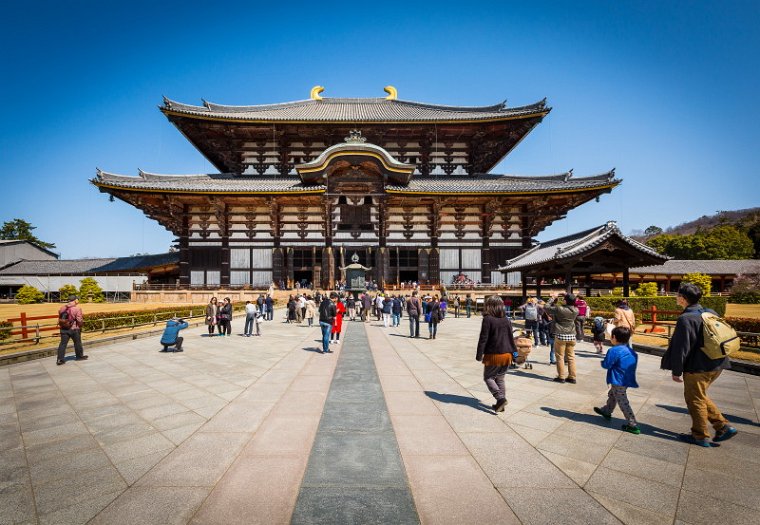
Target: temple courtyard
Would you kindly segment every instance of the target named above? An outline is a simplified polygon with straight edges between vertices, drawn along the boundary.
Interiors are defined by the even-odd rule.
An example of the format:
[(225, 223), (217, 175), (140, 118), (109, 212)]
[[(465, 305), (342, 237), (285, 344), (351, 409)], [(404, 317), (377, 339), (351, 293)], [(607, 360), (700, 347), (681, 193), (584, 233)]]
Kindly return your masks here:
[(0, 368), (0, 523), (77, 524), (387, 523), (642, 524), (756, 524), (760, 510), (760, 378), (726, 371), (711, 390), (711, 395), (740, 433), (718, 448), (703, 449), (680, 442), (676, 434), (690, 430), (681, 389), (659, 365), (658, 357), (642, 354), (639, 363), (639, 388), (629, 394), (643, 432), (637, 436), (622, 432), (619, 411), (609, 423), (592, 411), (606, 399), (605, 374), (590, 342), (578, 345), (578, 384), (557, 384), (544, 346), (532, 351), (533, 369), (513, 369), (507, 377), (508, 408), (496, 416), (489, 407), (494, 402), (481, 379), (482, 365), (474, 360), (481, 318), (445, 319), (436, 340), (409, 338), (406, 318), (398, 328), (384, 328), (380, 322), (346, 322), (342, 345), (332, 345), (334, 354), (318, 354), (319, 328), (285, 324), (279, 311), (275, 321), (262, 324), (263, 337), (241, 337), (242, 319), (233, 320), (233, 337), (207, 337), (205, 327), (186, 329), (184, 353), (159, 353), (158, 338), (131, 340), (89, 349), (90, 360), (56, 366), (54, 357)]

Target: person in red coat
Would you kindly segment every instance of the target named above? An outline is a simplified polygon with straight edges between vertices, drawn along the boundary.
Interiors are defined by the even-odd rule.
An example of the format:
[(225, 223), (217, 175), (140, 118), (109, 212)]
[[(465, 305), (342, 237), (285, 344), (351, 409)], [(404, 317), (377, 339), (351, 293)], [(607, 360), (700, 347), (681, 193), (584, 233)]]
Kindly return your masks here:
[(331, 343), (340, 344), (340, 337), (342, 329), (342, 324), (343, 318), (346, 312), (346, 308), (345, 305), (341, 299), (338, 299), (336, 306), (337, 315), (336, 315), (331, 333)]

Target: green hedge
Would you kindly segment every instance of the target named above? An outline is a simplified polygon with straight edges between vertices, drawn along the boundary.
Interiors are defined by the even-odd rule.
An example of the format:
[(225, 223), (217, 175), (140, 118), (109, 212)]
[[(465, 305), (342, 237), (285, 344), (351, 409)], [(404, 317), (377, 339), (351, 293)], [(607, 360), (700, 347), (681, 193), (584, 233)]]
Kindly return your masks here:
[(734, 293), (728, 297), (728, 303), (739, 304), (760, 304), (760, 292), (746, 292), (742, 293)]
[[(105, 312), (85, 314), (82, 331), (100, 331), (106, 329), (122, 328), (147, 324), (164, 322), (175, 316), (184, 318), (205, 316), (206, 305), (190, 306), (185, 306), (170, 308), (159, 308), (151, 310), (142, 310), (113, 313)], [(243, 311), (246, 303), (233, 303), (233, 311)]]
[(5, 321), (0, 321), (0, 340), (3, 340), (9, 338), (11, 334), (12, 324), (11, 322)]
[[(673, 311), (680, 311), (683, 309), (677, 305), (675, 296), (659, 296), (657, 297), (632, 297), (628, 298), (628, 302), (638, 319), (642, 310), (648, 310), (655, 306), (658, 310)], [(585, 299), (592, 310), (592, 315), (596, 315), (596, 312), (614, 312), (617, 304), (622, 298), (618, 297), (609, 296), (607, 297), (586, 297)], [(721, 316), (725, 315), (726, 305), (726, 298), (721, 296), (712, 296), (708, 297), (703, 297), (700, 302), (704, 307), (713, 309)], [(661, 320), (675, 319), (677, 315), (671, 316), (663, 316)]]

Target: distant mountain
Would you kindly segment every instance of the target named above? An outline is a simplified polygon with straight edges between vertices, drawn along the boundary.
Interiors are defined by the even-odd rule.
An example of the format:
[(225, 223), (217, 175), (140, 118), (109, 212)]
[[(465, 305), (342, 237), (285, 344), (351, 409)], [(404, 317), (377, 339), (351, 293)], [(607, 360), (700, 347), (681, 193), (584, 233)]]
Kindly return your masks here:
[(662, 232), (635, 230), (631, 232), (631, 236), (639, 240), (644, 240), (654, 235), (658, 235), (662, 233), (682, 235), (686, 235), (693, 234), (700, 230), (705, 231), (722, 224), (747, 225), (747, 226), (760, 220), (760, 207), (730, 211), (720, 211), (713, 215), (705, 215), (699, 218), (676, 226), (664, 227), (661, 225), (651, 225), (662, 229)]

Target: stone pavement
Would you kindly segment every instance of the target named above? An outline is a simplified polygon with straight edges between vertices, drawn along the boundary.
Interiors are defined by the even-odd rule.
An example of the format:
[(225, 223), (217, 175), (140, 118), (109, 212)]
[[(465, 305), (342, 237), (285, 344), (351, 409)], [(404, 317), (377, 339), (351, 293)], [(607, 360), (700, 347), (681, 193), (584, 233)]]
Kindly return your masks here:
[[(601, 523), (755, 524), (760, 510), (760, 378), (726, 372), (711, 390), (712, 396), (741, 433), (717, 449), (701, 449), (675, 441), (675, 433), (689, 430), (689, 419), (683, 407), (682, 388), (659, 369), (659, 358), (640, 355), (639, 389), (630, 396), (644, 433), (638, 437), (620, 432), (620, 414), (608, 423), (591, 411), (605, 399), (604, 373), (589, 344), (580, 345), (578, 385), (553, 383), (546, 348), (534, 349), (532, 370), (517, 369), (507, 376), (508, 407), (504, 414), (494, 415), (488, 406), (494, 402), (481, 379), (482, 366), (473, 360), (480, 319), (448, 319), (440, 325), (438, 339), (408, 339), (405, 318), (399, 328), (347, 322), (345, 341), (332, 355), (317, 354), (319, 329), (272, 322), (263, 324), (263, 337), (203, 337), (203, 329), (187, 329), (184, 354), (161, 354), (157, 343), (143, 339), (92, 349), (89, 360), (56, 367), (53, 358), (0, 368), (0, 523), (303, 523), (376, 522), (467, 523)], [(347, 507), (362, 500), (361, 514), (319, 512)], [(233, 329), (240, 330), (243, 321), (234, 320)]]

